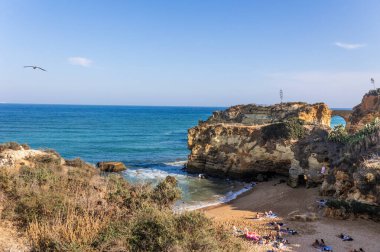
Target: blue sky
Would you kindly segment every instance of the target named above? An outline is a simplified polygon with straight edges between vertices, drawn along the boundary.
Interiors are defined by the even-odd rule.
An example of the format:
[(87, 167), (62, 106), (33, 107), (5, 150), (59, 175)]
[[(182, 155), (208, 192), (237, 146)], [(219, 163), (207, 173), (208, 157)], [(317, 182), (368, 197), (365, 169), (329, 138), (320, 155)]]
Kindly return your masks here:
[[(279, 101), (279, 90), (284, 89), (284, 101), (326, 102), (332, 107), (351, 107), (359, 103), (363, 94), (371, 88), (370, 77), (380, 80), (380, 0), (326, 0), (312, 1), (296, 0), (226, 1), (222, 0), (146, 1), (76, 1), (0, 0), (0, 102), (28, 103), (148, 105), (222, 106), (246, 103), (271, 104)], [(22, 65), (35, 65), (45, 67), (47, 72), (24, 69)]]

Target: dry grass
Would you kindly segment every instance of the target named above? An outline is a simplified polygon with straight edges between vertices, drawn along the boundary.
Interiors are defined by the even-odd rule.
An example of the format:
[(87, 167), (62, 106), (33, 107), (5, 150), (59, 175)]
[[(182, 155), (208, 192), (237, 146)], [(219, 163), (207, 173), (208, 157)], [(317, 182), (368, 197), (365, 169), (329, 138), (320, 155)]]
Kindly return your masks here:
[(94, 211), (87, 210), (83, 212), (71, 208), (67, 213), (55, 215), (52, 220), (43, 222), (35, 220), (30, 223), (26, 231), (29, 238), (34, 248), (37, 248), (42, 251), (54, 250), (89, 250), (88, 245), (93, 243), (96, 239), (100, 231), (107, 226), (110, 221), (106, 213), (102, 214), (97, 213)]
[(36, 157), (31, 160), (32, 166), (23, 166), (16, 172), (10, 172), (4, 169), (0, 169), (0, 193), (4, 194), (6, 204), (1, 214), (2, 219), (13, 221), (30, 241), (30, 245), (33, 251), (239, 251), (239, 244), (233, 241), (223, 228), (218, 227), (201, 213), (192, 213), (174, 214), (171, 210), (172, 205), (180, 196), (180, 192), (177, 186), (177, 181), (172, 177), (168, 177), (155, 187), (146, 184), (142, 185), (131, 185), (120, 176), (114, 175), (105, 177), (100, 175), (96, 169), (77, 159), (68, 161), (66, 165), (61, 165), (56, 153), (52, 152), (49, 157)]

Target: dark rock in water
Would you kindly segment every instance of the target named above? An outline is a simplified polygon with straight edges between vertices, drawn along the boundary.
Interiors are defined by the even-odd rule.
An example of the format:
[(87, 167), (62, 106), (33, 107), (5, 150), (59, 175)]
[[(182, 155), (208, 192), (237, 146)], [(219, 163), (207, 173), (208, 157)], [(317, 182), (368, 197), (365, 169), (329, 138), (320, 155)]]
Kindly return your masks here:
[(121, 162), (98, 162), (96, 166), (102, 171), (109, 172), (120, 172), (125, 170), (128, 168)]

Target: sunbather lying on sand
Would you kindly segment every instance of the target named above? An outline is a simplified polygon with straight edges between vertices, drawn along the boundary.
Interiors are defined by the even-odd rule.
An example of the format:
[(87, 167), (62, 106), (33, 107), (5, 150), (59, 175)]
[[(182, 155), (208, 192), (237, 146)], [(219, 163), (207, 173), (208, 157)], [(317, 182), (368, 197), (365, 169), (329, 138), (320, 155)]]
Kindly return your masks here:
[(285, 224), (281, 222), (269, 222), (268, 224), (273, 226), (277, 225), (284, 226)]
[(277, 218), (277, 215), (275, 214), (271, 211), (267, 212), (265, 212), (265, 216), (268, 218)]
[(314, 243), (312, 245), (313, 247), (321, 249), (323, 251), (333, 251), (331, 246), (327, 246), (322, 238), (320, 242), (319, 241), (317, 238)]
[(342, 239), (344, 241), (353, 241), (353, 238), (348, 235), (341, 233), (338, 237)]
[(245, 234), (246, 238), (251, 239), (255, 241), (259, 241), (260, 237), (260, 236), (253, 232), (249, 232), (249, 231), (246, 227), (245, 232)]
[(299, 233), (295, 230), (291, 230), (293, 229), (286, 228), (286, 232), (292, 235), (295, 235)]

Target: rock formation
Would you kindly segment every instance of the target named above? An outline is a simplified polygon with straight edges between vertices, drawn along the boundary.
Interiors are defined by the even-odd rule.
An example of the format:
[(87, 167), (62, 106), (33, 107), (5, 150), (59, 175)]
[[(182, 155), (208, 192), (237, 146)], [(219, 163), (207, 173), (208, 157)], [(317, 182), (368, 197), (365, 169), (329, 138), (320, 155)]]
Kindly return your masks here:
[[(325, 104), (321, 103), (311, 105), (304, 103), (288, 103), (270, 106), (246, 105), (234, 106), (223, 111), (214, 112), (209, 119), (188, 131), (188, 146), (191, 151), (186, 168), (189, 172), (208, 174), (214, 176), (236, 178), (247, 180), (256, 180), (258, 174), (261, 180), (263, 175), (274, 173), (288, 176), (288, 185), (295, 187), (301, 182), (310, 185), (323, 184), (320, 193), (344, 200), (355, 200), (368, 204), (379, 204), (380, 191), (379, 187), (380, 179), (379, 168), (369, 168), (362, 159), (380, 155), (380, 128), (374, 131), (374, 126), (371, 130), (365, 125), (380, 117), (380, 90), (370, 92), (363, 96), (362, 102), (353, 109), (353, 113), (349, 117), (347, 128), (351, 134), (347, 135), (349, 142), (333, 142), (329, 140), (331, 112)], [(321, 170), (323, 166), (327, 167), (325, 173), (321, 175)], [(380, 161), (372, 158), (372, 163)]]
[(332, 168), (324, 180), (321, 189), (321, 194), (332, 196), (337, 199), (347, 201), (355, 201), (366, 204), (380, 206), (380, 120), (380, 89), (376, 91), (371, 91), (363, 96), (362, 102), (353, 109), (347, 128), (350, 133), (346, 137), (347, 140), (342, 143), (338, 144), (338, 148), (335, 153), (335, 157), (331, 159)]
[(362, 128), (366, 124), (372, 122), (376, 117), (380, 118), (380, 89), (376, 89), (378, 90), (373, 90), (364, 95), (360, 104), (354, 107), (348, 123), (347, 128), (350, 132), (355, 132)]
[(324, 195), (334, 196), (334, 198), (350, 201), (354, 200), (363, 203), (380, 206), (380, 158), (377, 156), (373, 156), (358, 164), (353, 166), (347, 163), (343, 164), (331, 173), (322, 184), (321, 191)]
[(119, 172), (123, 171), (127, 169), (125, 165), (121, 162), (98, 162), (96, 166), (102, 171), (109, 172)]
[(186, 168), (189, 172), (209, 174), (213, 176), (237, 178), (248, 180), (253, 180), (256, 175), (273, 173), (287, 175), (291, 174), (290, 185), (297, 186), (299, 179), (303, 180), (305, 173), (308, 181), (323, 181), (319, 171), (328, 159), (328, 151), (325, 143), (331, 118), (331, 112), (327, 105), (320, 103), (311, 105), (304, 103), (286, 103), (271, 106), (238, 105), (221, 112), (215, 112), (209, 119), (188, 131), (188, 146), (191, 151)]
[(334, 167), (325, 178), (321, 187), (321, 193), (324, 195), (332, 196), (337, 199), (348, 201), (354, 200), (362, 203), (380, 206), (380, 125), (377, 130), (372, 133), (365, 136), (360, 140), (354, 143), (350, 143), (340, 146), (339, 157), (341, 158), (336, 158), (332, 164)]

